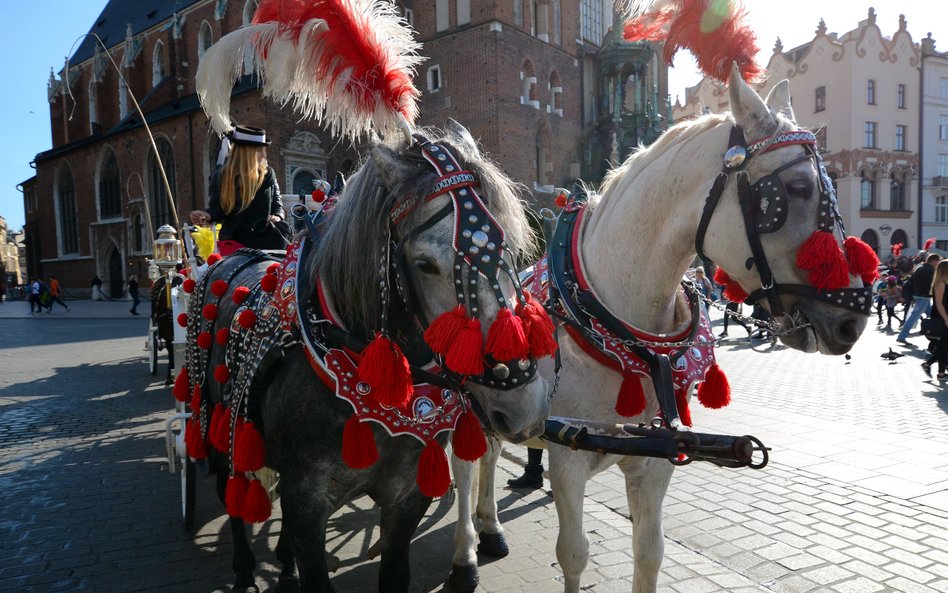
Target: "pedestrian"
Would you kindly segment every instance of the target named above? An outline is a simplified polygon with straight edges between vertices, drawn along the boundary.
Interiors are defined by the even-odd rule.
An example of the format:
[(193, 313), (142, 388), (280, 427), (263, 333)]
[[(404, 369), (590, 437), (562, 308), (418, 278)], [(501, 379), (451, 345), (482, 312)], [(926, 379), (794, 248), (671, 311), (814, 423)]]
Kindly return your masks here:
[(55, 302), (67, 309), (67, 313), (72, 309), (62, 300), (62, 289), (57, 279), (53, 274), (49, 278), (49, 287), (51, 298), (49, 309), (52, 310), (52, 306)]
[(714, 291), (711, 282), (705, 274), (705, 269), (701, 266), (697, 266), (694, 271), (695, 286), (699, 293), (703, 297), (701, 300), (701, 306), (702, 314), (709, 319), (707, 303), (714, 300)]
[(945, 369), (948, 358), (948, 290), (945, 289), (948, 282), (948, 260), (942, 260), (937, 264), (932, 282), (933, 308), (935, 312), (931, 317), (941, 320), (945, 326), (941, 328), (941, 336), (931, 354), (921, 365), (923, 370), (927, 376), (931, 377), (931, 368), (933, 364), (938, 363), (938, 373), (937, 378), (941, 380), (946, 378)]
[(103, 283), (101, 279), (98, 275), (95, 275), (91, 283), (92, 293), (92, 299), (96, 301), (100, 301), (104, 299), (103, 298), (102, 287)]
[(270, 144), (264, 129), (238, 125), (224, 141), (234, 146), (224, 163), (211, 177), (209, 206), (207, 211), (197, 210), (191, 212), (190, 219), (195, 225), (221, 221), (218, 248), (221, 254), (226, 255), (240, 247), (275, 250), (285, 249), (291, 234), (289, 226), (284, 220), (285, 214), (276, 175), (267, 162), (266, 146)]
[(543, 475), (544, 469), (542, 465), (542, 461), (543, 449), (527, 448), (528, 461), (524, 468), (524, 473), (518, 478), (508, 480), (508, 485), (515, 488), (538, 489), (543, 487)]
[(2, 277), (0, 277), (0, 304), (2, 304), (3, 303), (6, 292), (6, 284)]
[(930, 253), (923, 263), (919, 264), (913, 271), (910, 279), (913, 293), (912, 308), (906, 316), (901, 330), (896, 338), (897, 342), (907, 344), (907, 337), (913, 330), (915, 325), (923, 314), (931, 317), (932, 303), (932, 283), (936, 268), (941, 258), (937, 253)]
[(129, 279), (127, 287), (128, 293), (133, 302), (132, 308), (130, 310), (131, 315), (139, 315), (137, 308), (140, 302), (139, 287), (136, 275), (131, 275)]
[(42, 312), (42, 307), (40, 303), (41, 286), (38, 278), (34, 276), (31, 280), (29, 291), (29, 299), (31, 314)]
[(902, 293), (901, 289), (898, 284), (896, 275), (889, 275), (886, 280), (886, 285), (882, 292), (887, 316), (886, 330), (889, 331), (892, 329), (891, 324), (893, 318), (900, 320), (895, 312), (895, 308), (900, 301)]
[(755, 320), (756, 332), (750, 336), (750, 338), (764, 340), (769, 340), (774, 344), (776, 340), (776, 336), (770, 328), (771, 324), (772, 316), (768, 310), (763, 307), (760, 303), (754, 303), (751, 318)]
[(875, 286), (874, 291), (875, 295), (874, 298), (878, 320), (877, 325), (881, 325), (883, 322), (882, 312), (885, 305), (885, 298), (883, 293), (887, 285), (887, 278), (881, 277)]

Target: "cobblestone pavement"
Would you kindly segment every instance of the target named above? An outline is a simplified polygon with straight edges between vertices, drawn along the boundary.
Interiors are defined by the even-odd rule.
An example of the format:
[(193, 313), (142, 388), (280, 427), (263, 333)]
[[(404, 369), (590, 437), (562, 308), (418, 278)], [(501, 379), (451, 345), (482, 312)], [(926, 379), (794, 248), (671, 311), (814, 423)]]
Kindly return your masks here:
[[(665, 503), (666, 555), (659, 581), (659, 591), (681, 593), (748, 592), (948, 592), (948, 393), (919, 370), (921, 348), (895, 347), (894, 334), (877, 330), (874, 319), (850, 358), (800, 354), (765, 342), (725, 341), (717, 354), (732, 383), (734, 403), (724, 410), (693, 409), (697, 431), (755, 435), (773, 448), (770, 466), (761, 471), (730, 470), (699, 463), (677, 469)], [(0, 306), (0, 591), (226, 591), (231, 580), (228, 531), (210, 477), (199, 478), (197, 522), (192, 535), (181, 529), (179, 480), (165, 471), (163, 429), (172, 405), (170, 390), (147, 373), (143, 349), (147, 320), (128, 317), (128, 304), (76, 301), (72, 310), (30, 319), (21, 301)], [(554, 551), (557, 524), (551, 493), (500, 490), (497, 494), (512, 553), (505, 560), (482, 560), (480, 592), (560, 591), (561, 586)], [(586, 511), (592, 557), (583, 581), (585, 590), (601, 593), (630, 590), (631, 540), (621, 476), (609, 470), (589, 483)], [(341, 592), (375, 591), (378, 563), (365, 557), (378, 535), (378, 512), (362, 499), (331, 519), (329, 547), (343, 562), (333, 581)], [(434, 501), (413, 543), (413, 591), (440, 591), (449, 570), (453, 535), (453, 497)], [(278, 571), (272, 550), (281, 527), (277, 508), (274, 520), (255, 529), (254, 545), (260, 565), (259, 585), (273, 591)], [(508, 445), (499, 467), (498, 484), (518, 474), (526, 450)], [(891, 363), (879, 357), (890, 348), (907, 355)]]

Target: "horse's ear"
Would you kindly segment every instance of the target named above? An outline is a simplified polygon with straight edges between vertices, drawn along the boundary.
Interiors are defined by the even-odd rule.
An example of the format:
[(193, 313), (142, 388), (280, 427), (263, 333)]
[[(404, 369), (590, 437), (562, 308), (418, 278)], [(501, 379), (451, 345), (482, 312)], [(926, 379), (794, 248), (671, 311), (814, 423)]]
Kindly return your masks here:
[(789, 81), (784, 79), (771, 89), (765, 101), (770, 110), (775, 114), (780, 113), (792, 120), (795, 121), (795, 117), (792, 108), (789, 87)]
[(446, 130), (452, 137), (453, 142), (467, 154), (473, 157), (478, 157), (480, 153), (477, 147), (477, 143), (466, 128), (461, 124), (452, 118), (448, 118), (446, 125)]
[(728, 87), (731, 111), (736, 123), (744, 129), (745, 136), (750, 142), (770, 135), (776, 130), (777, 124), (768, 107), (756, 92), (744, 82), (739, 66), (734, 61), (728, 83)]
[(370, 148), (369, 155), (371, 160), (379, 170), (383, 180), (388, 187), (392, 187), (402, 180), (411, 175), (411, 166), (406, 164), (403, 159), (398, 153), (387, 146), (382, 144), (375, 144)]
[(346, 181), (345, 177), (342, 172), (337, 172), (335, 176), (334, 181), (332, 187), (332, 192), (338, 195), (342, 193), (346, 185)]

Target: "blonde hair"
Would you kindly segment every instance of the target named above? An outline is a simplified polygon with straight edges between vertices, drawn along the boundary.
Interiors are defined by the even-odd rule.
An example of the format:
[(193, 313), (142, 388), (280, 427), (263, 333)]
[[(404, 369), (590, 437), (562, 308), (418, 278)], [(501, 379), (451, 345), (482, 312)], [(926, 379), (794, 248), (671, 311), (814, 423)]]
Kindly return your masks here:
[(939, 283), (943, 282), (948, 281), (948, 259), (942, 259), (937, 265), (936, 267), (932, 284), (932, 291), (934, 291), (934, 287)]
[[(231, 214), (245, 210), (252, 202), (256, 193), (260, 189), (267, 171), (267, 165), (259, 163), (257, 157), (257, 147), (249, 145), (235, 143), (221, 173), (220, 199), (221, 207), (225, 214)], [(240, 192), (237, 196), (238, 187)]]

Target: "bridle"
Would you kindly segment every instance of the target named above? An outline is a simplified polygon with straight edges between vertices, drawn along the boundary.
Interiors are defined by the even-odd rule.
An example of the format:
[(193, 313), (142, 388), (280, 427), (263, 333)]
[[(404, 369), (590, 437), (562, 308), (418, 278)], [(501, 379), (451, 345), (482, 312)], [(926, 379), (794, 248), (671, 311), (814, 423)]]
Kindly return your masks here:
[[(756, 266), (762, 287), (750, 292), (745, 302), (754, 303), (766, 298), (772, 315), (777, 318), (787, 313), (781, 298), (782, 294), (812, 298), (865, 315), (869, 314), (871, 303), (871, 287), (822, 290), (810, 285), (777, 282), (769, 265), (760, 235), (776, 232), (785, 224), (790, 206), (786, 188), (779, 177), (779, 173), (803, 161), (812, 160), (818, 171), (819, 201), (817, 230), (836, 234), (845, 239), (845, 228), (839, 212), (835, 192), (818, 150), (815, 134), (806, 130), (796, 130), (779, 133), (748, 145), (741, 127), (734, 124), (730, 134), (729, 147), (724, 156), (723, 168), (716, 178), (707, 197), (696, 234), (695, 245), (697, 254), (702, 260), (712, 261), (703, 250), (706, 231), (727, 184), (733, 173), (736, 178), (739, 201), (747, 238), (752, 254), (745, 264), (748, 270)], [(801, 145), (805, 154), (783, 165), (751, 184), (746, 168), (753, 158), (766, 152), (791, 145)]]

